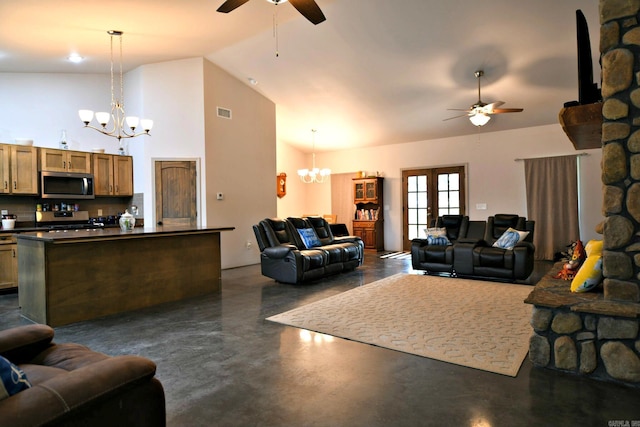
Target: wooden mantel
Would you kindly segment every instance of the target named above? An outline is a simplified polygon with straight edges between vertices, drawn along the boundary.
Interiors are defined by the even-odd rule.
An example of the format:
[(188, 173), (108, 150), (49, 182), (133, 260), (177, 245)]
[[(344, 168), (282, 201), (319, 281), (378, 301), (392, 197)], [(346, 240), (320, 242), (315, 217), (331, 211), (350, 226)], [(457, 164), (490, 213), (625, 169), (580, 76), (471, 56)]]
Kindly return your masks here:
[(602, 144), (601, 140), (602, 136), (602, 103), (597, 103), (580, 105), (562, 108), (559, 114), (559, 121), (563, 129), (574, 146), (576, 150), (601, 148)]

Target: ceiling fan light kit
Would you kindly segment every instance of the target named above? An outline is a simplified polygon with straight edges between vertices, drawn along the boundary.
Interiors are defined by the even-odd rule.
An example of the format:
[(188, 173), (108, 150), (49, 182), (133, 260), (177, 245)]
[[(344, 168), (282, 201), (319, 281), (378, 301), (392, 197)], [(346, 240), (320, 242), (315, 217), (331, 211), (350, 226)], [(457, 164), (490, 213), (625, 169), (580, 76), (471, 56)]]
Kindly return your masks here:
[(478, 82), (478, 100), (475, 104), (471, 105), (469, 109), (448, 109), (455, 111), (465, 111), (467, 113), (445, 119), (445, 121), (461, 117), (468, 117), (472, 124), (479, 127), (486, 125), (491, 118), (490, 116), (494, 114), (499, 114), (517, 112), (522, 112), (524, 108), (497, 108), (505, 103), (502, 101), (497, 101), (488, 104), (483, 102), (481, 99), (481, 77), (485, 75), (483, 70), (476, 70), (474, 74)]

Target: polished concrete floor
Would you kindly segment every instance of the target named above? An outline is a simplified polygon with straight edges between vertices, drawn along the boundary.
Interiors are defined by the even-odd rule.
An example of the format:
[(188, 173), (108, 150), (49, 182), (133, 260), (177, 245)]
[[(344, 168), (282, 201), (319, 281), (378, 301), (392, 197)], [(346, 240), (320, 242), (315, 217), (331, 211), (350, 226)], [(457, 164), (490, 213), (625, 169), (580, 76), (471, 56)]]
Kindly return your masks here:
[[(337, 338), (305, 333), (298, 329), (266, 321), (267, 317), (400, 272), (412, 272), (409, 260), (381, 260), (374, 254), (368, 254), (365, 265), (355, 271), (303, 286), (283, 285), (261, 276), (257, 265), (223, 271), (223, 293), (96, 320), (56, 328), (56, 342), (78, 342), (110, 355), (137, 354), (153, 359), (158, 365), (157, 375), (165, 387), (168, 426), (469, 426), (480, 427), (507, 426), (607, 426), (616, 421), (640, 422), (640, 390), (535, 368), (526, 359), (516, 378), (499, 375)], [(16, 294), (0, 295), (0, 328), (29, 323), (19, 315)], [(545, 272), (548, 265), (540, 264), (531, 281)]]

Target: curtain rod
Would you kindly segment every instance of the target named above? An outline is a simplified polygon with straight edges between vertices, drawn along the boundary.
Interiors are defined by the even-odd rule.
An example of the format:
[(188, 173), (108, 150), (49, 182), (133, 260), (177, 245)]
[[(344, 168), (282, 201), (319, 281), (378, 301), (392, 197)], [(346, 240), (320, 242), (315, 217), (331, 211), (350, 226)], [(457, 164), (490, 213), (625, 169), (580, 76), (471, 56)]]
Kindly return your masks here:
[[(567, 156), (571, 156), (571, 154), (567, 155), (560, 156), (544, 157), (526, 158), (515, 158), (514, 161), (520, 161), (536, 159), (547, 158), (562, 157)], [(577, 157), (584, 156), (589, 156), (590, 154), (586, 152), (581, 152), (574, 155)]]

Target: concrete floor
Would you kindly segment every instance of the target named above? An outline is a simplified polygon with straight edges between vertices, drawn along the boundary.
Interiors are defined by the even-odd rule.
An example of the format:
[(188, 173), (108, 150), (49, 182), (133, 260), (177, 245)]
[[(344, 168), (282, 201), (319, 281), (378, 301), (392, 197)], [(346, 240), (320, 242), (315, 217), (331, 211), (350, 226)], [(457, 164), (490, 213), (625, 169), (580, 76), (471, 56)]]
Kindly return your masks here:
[[(516, 379), (337, 338), (305, 333), (298, 329), (264, 321), (266, 317), (402, 272), (412, 272), (409, 260), (381, 260), (374, 254), (367, 254), (365, 265), (355, 271), (303, 286), (284, 285), (263, 277), (257, 265), (223, 271), (223, 292), (219, 294), (56, 328), (56, 342), (78, 342), (110, 355), (137, 354), (153, 359), (158, 365), (157, 375), (165, 387), (168, 426), (475, 426), (608, 426), (614, 421), (640, 422), (640, 390), (535, 368), (526, 359)], [(0, 328), (29, 323), (19, 315), (16, 293), (0, 295)], [(530, 281), (534, 282), (550, 265), (539, 265)]]

